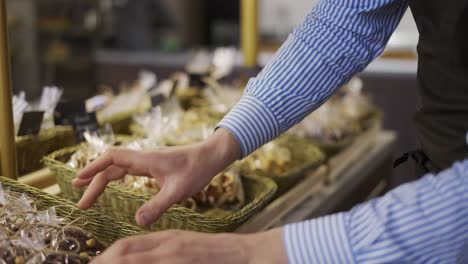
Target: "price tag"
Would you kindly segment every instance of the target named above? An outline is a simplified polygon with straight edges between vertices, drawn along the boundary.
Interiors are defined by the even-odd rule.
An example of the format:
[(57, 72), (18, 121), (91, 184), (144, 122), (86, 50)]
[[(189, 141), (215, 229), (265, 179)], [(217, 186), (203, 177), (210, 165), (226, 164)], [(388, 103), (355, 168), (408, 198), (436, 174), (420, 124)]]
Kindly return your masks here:
[(75, 136), (75, 137), (79, 143), (80, 142), (84, 141), (84, 138), (83, 133), (87, 131), (93, 132), (94, 131), (98, 131), (99, 127), (95, 111), (90, 113), (84, 113), (76, 114), (71, 116), (71, 120)]
[(166, 99), (166, 97), (162, 94), (158, 94), (151, 96), (151, 103), (152, 107), (155, 107), (159, 105), (165, 101)]
[(17, 135), (19, 136), (34, 135), (38, 135), (40, 131), (43, 119), (44, 113), (44, 111), (31, 111), (29, 112), (24, 112), (21, 120)]
[(203, 89), (206, 85), (202, 80), (205, 75), (206, 74), (194, 73), (189, 73), (189, 87), (195, 87), (201, 89)]
[(55, 125), (72, 125), (72, 120), (71, 120), (74, 115), (87, 113), (86, 112), (85, 101), (60, 101), (57, 105), (54, 111), (54, 121)]

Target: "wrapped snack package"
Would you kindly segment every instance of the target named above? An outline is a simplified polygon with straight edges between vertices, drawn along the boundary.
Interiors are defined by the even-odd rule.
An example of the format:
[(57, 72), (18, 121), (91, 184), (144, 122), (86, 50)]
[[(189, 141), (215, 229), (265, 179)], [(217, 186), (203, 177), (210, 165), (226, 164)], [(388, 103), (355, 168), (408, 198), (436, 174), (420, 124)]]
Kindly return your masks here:
[(135, 116), (134, 119), (135, 123), (140, 127), (145, 137), (149, 138), (156, 142), (160, 143), (162, 145), (164, 142), (165, 138), (169, 137), (174, 134), (176, 130), (180, 127), (182, 120), (183, 116), (183, 112), (178, 103), (176, 99), (172, 99), (167, 101), (159, 106), (153, 108), (152, 111), (142, 115)]
[(218, 83), (220, 80), (232, 73), (236, 60), (236, 52), (234, 48), (218, 48), (213, 54), (211, 63), (209, 54), (201, 52), (197, 54), (187, 67), (188, 74), (182, 72), (174, 74), (172, 78), (175, 89), (175, 93), (185, 110), (195, 107), (209, 107), (218, 112), (225, 114), (239, 99), (243, 91), (234, 83), (227, 85)]
[[(58, 217), (55, 211), (55, 206), (43, 211), (38, 211), (34, 203), (29, 197), (24, 194), (11, 192), (2, 188), (0, 183), (0, 263), (14, 264), (31, 263), (87, 263), (94, 257), (100, 254), (104, 249), (104, 245), (97, 241), (92, 234), (78, 227), (73, 226), (73, 222), (67, 222), (66, 219)], [(76, 219), (73, 221), (80, 221), (83, 219)]]
[(302, 122), (292, 129), (293, 133), (305, 137), (317, 140), (324, 143), (331, 144), (335, 143), (348, 137), (356, 134), (360, 132), (362, 128), (362, 121), (369, 116), (375, 111), (375, 107), (367, 95), (362, 94), (362, 82), (359, 78), (354, 78), (340, 90), (339, 94), (329, 100), (311, 114), (305, 118)]
[(283, 146), (276, 141), (273, 141), (266, 144), (257, 150), (242, 161), (243, 165), (247, 167), (248, 170), (252, 171), (259, 170), (275, 175), (284, 175), (291, 166), (292, 158), (292, 154), (290, 150), (287, 146)]
[(363, 86), (362, 81), (358, 78), (353, 78), (347, 85), (343, 87), (344, 93), (341, 109), (344, 116), (349, 119), (357, 121), (361, 121), (365, 119), (375, 111), (375, 106), (367, 95), (362, 92), (362, 88)]
[(203, 80), (207, 85), (208, 89), (203, 90), (203, 96), (205, 99), (209, 108), (218, 113), (225, 114), (239, 101), (242, 95), (243, 90), (238, 87), (233, 87), (229, 85), (222, 85), (216, 80), (212, 78), (206, 78)]
[(232, 47), (223, 47), (217, 48), (214, 52), (212, 62), (212, 69), (210, 74), (213, 79), (217, 80), (227, 76), (232, 73), (235, 66), (236, 60), (236, 52), (237, 54), (236, 48)]
[(211, 112), (205, 108), (200, 108), (189, 110), (184, 112), (175, 98), (173, 98), (154, 108), (148, 113), (134, 117), (134, 121), (138, 128), (138, 133), (147, 138), (162, 145), (182, 145), (197, 142), (203, 140), (211, 134), (216, 124), (219, 120), (215, 113)]
[(87, 131), (83, 134), (85, 139), (88, 144), (83, 148), (74, 153), (71, 158), (67, 165), (73, 168), (77, 169), (81, 169), (101, 155), (116, 143), (116, 140), (114, 134), (110, 125), (106, 125), (103, 129), (92, 132)]
[(111, 89), (107, 89), (98, 97), (90, 98), (87, 102), (87, 107), (88, 111), (93, 110), (97, 110), (97, 116), (98, 120), (103, 121), (109, 120), (123, 114), (134, 113), (143, 110), (148, 109), (150, 104), (149, 99), (148, 92), (156, 86), (157, 82), (157, 77), (154, 73), (147, 71), (141, 71), (139, 75), (138, 79), (129, 86), (122, 86), (119, 94), (114, 95)]
[(14, 95), (12, 99), (13, 113), (14, 124), (15, 130), (15, 134), (17, 133), (23, 114), (27, 109), (29, 105), (25, 98), (25, 93), (21, 91), (19, 95)]
[(119, 114), (123, 113), (127, 113), (136, 111), (135, 106), (141, 105), (141, 102), (144, 101), (147, 96), (146, 94), (146, 90), (139, 87), (125, 91), (122, 92), (116, 96), (108, 97), (108, 105), (106, 106), (97, 113), (98, 120), (107, 120)]
[(41, 129), (48, 129), (54, 127), (54, 119), (53, 121), (54, 110), (59, 102), (63, 94), (63, 90), (57, 87), (53, 86), (47, 86), (43, 88), (39, 103), (37, 107), (38, 110), (44, 111), (44, 116), (43, 123)]
[(332, 101), (326, 103), (314, 112), (305, 118), (298, 126), (300, 129), (299, 135), (323, 141), (323, 142), (332, 143), (336, 142), (348, 136), (358, 132), (359, 128), (358, 124), (346, 118), (339, 107), (337, 102), (332, 99)]
[(19, 126), (24, 112), (29, 111), (44, 111), (44, 115), (42, 124), (41, 129), (48, 129), (54, 127), (53, 116), (54, 110), (61, 98), (64, 90), (54, 86), (45, 86), (42, 91), (41, 97), (38, 102), (34, 103), (28, 103), (26, 100), (24, 91), (18, 95), (14, 95), (12, 99), (14, 119), (15, 131), (16, 133)]
[(240, 176), (238, 166), (234, 165), (215, 176), (208, 186), (192, 198), (202, 207), (228, 209), (240, 209), (245, 200), (244, 190)]

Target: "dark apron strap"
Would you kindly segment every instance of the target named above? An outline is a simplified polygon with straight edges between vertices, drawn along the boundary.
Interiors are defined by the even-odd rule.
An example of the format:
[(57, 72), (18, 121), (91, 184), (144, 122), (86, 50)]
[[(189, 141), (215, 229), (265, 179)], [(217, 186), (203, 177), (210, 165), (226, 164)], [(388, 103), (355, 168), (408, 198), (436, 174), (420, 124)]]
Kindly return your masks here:
[(403, 155), (395, 160), (393, 164), (393, 168), (396, 168), (407, 161), (411, 158), (415, 164), (418, 169), (424, 174), (425, 174), (438, 171), (438, 169), (431, 161), (427, 156), (422, 150), (415, 150), (403, 154)]

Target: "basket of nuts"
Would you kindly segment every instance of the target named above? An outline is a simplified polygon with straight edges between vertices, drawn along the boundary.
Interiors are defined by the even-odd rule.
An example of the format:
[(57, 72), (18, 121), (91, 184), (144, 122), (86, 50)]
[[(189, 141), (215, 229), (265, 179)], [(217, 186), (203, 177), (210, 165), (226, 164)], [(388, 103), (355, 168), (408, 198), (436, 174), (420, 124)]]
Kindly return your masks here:
[(41, 191), (6, 178), (0, 176), (0, 259), (5, 263), (87, 263), (95, 256), (99, 255), (106, 247), (118, 239), (148, 232), (142, 229), (115, 220), (94, 211), (81, 211), (68, 201), (46, 194)]

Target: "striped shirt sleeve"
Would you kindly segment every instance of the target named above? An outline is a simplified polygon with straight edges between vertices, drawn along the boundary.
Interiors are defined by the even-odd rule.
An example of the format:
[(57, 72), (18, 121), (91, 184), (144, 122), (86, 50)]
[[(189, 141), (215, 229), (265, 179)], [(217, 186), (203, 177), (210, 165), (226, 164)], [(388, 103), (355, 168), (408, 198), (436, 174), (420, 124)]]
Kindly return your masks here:
[(314, 8), (301, 25), (297, 27), (282, 46), (273, 59), (257, 76), (249, 81), (244, 94), (240, 101), (224, 118), (218, 126), (228, 129), (236, 138), (241, 146), (243, 157), (247, 156), (257, 148), (276, 137), (300, 121), (308, 114), (317, 108), (333, 94), (336, 89), (344, 84), (356, 73), (363, 70), (370, 62), (382, 52), (389, 37), (398, 24), (408, 5), (407, 0), (321, 0)]
[(403, 185), (388, 193), (384, 196), (355, 207), (350, 211), (295, 224), (285, 226), (283, 233), (283, 238), (289, 262), (293, 264), (300, 263), (468, 263), (468, 158), (437, 175), (430, 174), (418, 181)]

